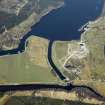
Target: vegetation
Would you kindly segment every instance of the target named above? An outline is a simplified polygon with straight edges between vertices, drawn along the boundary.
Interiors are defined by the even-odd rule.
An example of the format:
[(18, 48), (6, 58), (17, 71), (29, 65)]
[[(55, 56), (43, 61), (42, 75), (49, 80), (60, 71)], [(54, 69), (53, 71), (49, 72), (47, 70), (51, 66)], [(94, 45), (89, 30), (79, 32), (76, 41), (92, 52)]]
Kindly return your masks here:
[[(53, 60), (54, 62), (57, 66), (66, 76), (70, 78), (70, 79), (73, 83), (74, 84), (83, 85), (87, 85), (91, 87), (101, 94), (105, 96), (105, 19), (104, 17), (100, 17), (100, 18), (93, 22), (89, 22), (89, 24), (88, 24), (85, 32), (81, 35), (81, 39), (80, 41), (76, 41), (62, 42), (56, 41), (53, 45)], [(78, 44), (82, 42), (83, 44), (84, 42), (86, 49), (85, 47), (85, 52), (81, 52), (84, 50), (83, 47), (84, 47), (82, 44)], [(77, 45), (81, 45), (81, 49), (79, 51)], [(65, 62), (66, 66), (65, 68), (64, 64)], [(84, 54), (85, 56), (83, 57), (82, 55)], [(59, 45), (62, 43), (62, 46)], [(79, 53), (77, 52), (80, 51)], [(75, 61), (77, 62), (74, 62)]]
[(65, 91), (57, 89), (47, 89), (39, 90), (23, 91), (13, 91), (5, 93), (3, 97), (0, 100), (0, 105), (13, 105), (11, 104), (16, 105), (72, 105), (70, 104), (75, 105), (79, 105), (77, 104), (82, 105), (104, 105), (105, 103), (103, 99), (99, 97), (89, 90), (85, 88), (74, 88), (73, 90), (68, 92), (69, 91)]
[(81, 103), (83, 102), (75, 101), (71, 101), (65, 100), (53, 99), (45, 97), (26, 97), (22, 96), (24, 97), (21, 96), (19, 97), (13, 97), (4, 105), (95, 105), (95, 104)]
[[(19, 44), (20, 39), (29, 31), (30, 31), (31, 26), (37, 23), (40, 19), (40, 18), (48, 13), (52, 10), (57, 8), (63, 5), (64, 1), (62, 0), (0, 0), (0, 50), (4, 50), (16, 48)], [(4, 25), (7, 30), (5, 32), (4, 27)]]
[(51, 73), (51, 68), (47, 61), (47, 55), (48, 41), (44, 39), (33, 36), (27, 40), (28, 42), (27, 48), (26, 48), (25, 52), (14, 55), (9, 55), (0, 57), (0, 84), (7, 84), (12, 83), (10, 84), (17, 83), (33, 83), (37, 82), (42, 83), (40, 82), (47, 83), (59, 82), (58, 78)]
[(3, 97), (4, 93), (5, 92), (0, 92), (0, 98)]

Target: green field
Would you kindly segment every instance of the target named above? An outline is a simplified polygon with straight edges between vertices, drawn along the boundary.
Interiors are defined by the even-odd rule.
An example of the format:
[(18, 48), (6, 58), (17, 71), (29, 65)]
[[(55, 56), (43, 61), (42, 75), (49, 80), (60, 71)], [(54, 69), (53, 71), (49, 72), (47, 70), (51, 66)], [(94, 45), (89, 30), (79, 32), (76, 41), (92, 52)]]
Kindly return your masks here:
[(68, 49), (68, 44), (74, 44), (78, 42), (74, 41), (56, 41), (53, 43), (52, 54), (52, 58), (55, 64), (59, 69), (65, 76), (70, 78), (70, 80), (74, 80), (72, 79), (76, 78), (76, 75), (72, 74), (74, 73), (69, 73), (68, 75), (68, 73), (63, 66), (63, 62), (64, 64), (66, 57), (67, 59), (68, 53), (67, 55)]
[[(0, 57), (0, 84), (7, 84), (11, 83), (9, 84), (18, 83), (33, 83), (37, 82), (48, 83), (48, 82), (52, 83), (56, 82), (55, 83), (59, 81), (57, 77), (53, 75), (53, 73), (51, 71), (51, 67), (46, 62), (46, 66), (45, 67), (40, 65), (34, 63), (36, 62), (32, 61), (31, 60), (33, 56), (30, 58), (31, 55), (27, 54), (30, 52), (28, 52), (29, 48), (27, 48), (25, 52), (19, 54), (6, 56)], [(35, 48), (33, 48), (31, 52), (34, 55), (36, 53)], [(35, 38), (36, 41), (37, 37), (35, 37), (29, 39), (33, 39)], [(33, 47), (32, 45), (29, 45), (29, 47)], [(39, 40), (41, 40), (40, 38), (37, 42), (37, 44)], [(46, 50), (46, 56), (47, 55), (47, 51)], [(42, 63), (45, 61), (41, 61)], [(46, 45), (45, 48), (47, 47)], [(34, 50), (35, 52), (33, 52)], [(47, 56), (46, 57), (47, 60)], [(36, 60), (37, 62), (37, 59)]]
[(17, 55), (5, 57), (0, 58), (0, 82), (2, 83), (3, 80), (5, 84), (5, 82), (8, 83), (18, 83), (23, 82), (21, 83), (28, 82), (26, 83), (31, 82), (55, 82), (57, 81), (56, 77), (53, 76), (50, 71), (51, 68), (49, 67), (50, 68), (45, 68), (32, 64), (29, 60), (29, 59), (25, 53)]

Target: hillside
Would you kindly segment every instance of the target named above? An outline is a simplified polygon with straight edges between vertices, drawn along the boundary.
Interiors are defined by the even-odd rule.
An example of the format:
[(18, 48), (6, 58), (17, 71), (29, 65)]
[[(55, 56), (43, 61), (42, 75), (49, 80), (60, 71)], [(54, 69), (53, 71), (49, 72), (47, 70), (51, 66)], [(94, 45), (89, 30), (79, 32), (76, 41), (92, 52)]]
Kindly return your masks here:
[(50, 11), (59, 7), (63, 5), (63, 0), (17, 0), (0, 0), (0, 49), (9, 49), (16, 48), (18, 46), (20, 38), (21, 38), (30, 30), (31, 26), (38, 22), (41, 18), (43, 16), (50, 12)]

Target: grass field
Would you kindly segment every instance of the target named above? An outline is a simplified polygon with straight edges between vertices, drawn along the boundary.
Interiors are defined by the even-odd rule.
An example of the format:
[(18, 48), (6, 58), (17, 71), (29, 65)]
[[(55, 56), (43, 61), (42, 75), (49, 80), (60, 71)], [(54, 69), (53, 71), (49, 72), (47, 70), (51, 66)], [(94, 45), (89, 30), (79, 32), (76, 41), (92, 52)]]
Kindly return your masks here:
[(47, 61), (47, 52), (48, 44), (48, 40), (43, 39), (33, 36), (32, 36), (26, 41), (28, 41), (28, 45), (25, 51), (25, 52), (16, 55), (12, 55), (0, 57), (0, 84), (4, 84), (23, 83), (34, 83), (38, 82), (41, 83), (46, 83), (50, 82), (51, 83), (60, 81), (56, 78), (50, 70), (51, 70), (51, 68)]
[(38, 90), (24, 91), (13, 91), (5, 93), (3, 97), (1, 98), (0, 99), (0, 105), (60, 105), (58, 104), (63, 105), (86, 105), (84, 104), (89, 105), (103, 105), (105, 104), (104, 100), (100, 99), (100, 97), (99, 97), (89, 90), (85, 88), (77, 88), (73, 89), (74, 90), (67, 92), (69, 91), (65, 91), (57, 89), (58, 90), (52, 89), (53, 90), (47, 89)]

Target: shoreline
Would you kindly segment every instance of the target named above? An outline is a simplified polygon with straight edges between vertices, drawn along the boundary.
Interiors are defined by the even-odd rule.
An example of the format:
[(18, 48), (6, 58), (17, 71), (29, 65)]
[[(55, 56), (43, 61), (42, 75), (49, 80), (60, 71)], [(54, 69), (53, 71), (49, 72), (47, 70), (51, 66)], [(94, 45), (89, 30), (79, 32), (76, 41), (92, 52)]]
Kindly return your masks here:
[[(37, 84), (33, 84), (31, 86), (28, 86), (28, 84), (19, 84), (19, 85), (17, 85), (17, 82), (16, 85), (8, 85), (8, 86), (7, 85), (5, 85), (5, 89), (7, 89), (7, 90), (10, 89), (10, 90), (13, 89), (14, 90), (14, 89), (17, 86), (17, 90), (18, 90), (18, 86), (20, 86), (20, 88), (19, 89), (21, 89), (24, 90), (24, 88), (23, 87), (27, 86), (29, 88), (29, 87), (32, 88), (30, 90), (32, 90), (33, 88), (32, 86), (37, 86)], [(96, 92), (91, 88), (87, 86), (78, 86), (78, 85), (77, 86), (75, 85), (73, 87), (70, 87), (70, 86), (66, 85), (67, 87), (63, 87), (65, 89), (66, 88), (67, 90), (71, 90), (71, 88), (73, 89), (73, 88), (75, 88), (75, 87), (84, 87), (89, 89), (96, 93), (99, 95), (98, 93)], [(48, 83), (49, 87), (53, 88), (54, 87), (55, 88), (55, 85), (53, 85), (52, 87)], [(83, 33), (87, 31), (85, 31), (82, 33), (81, 36), (80, 40), (81, 40), (81, 38), (83, 37), (82, 35), (85, 35)], [(22, 52), (21, 51), (19, 51), (20, 53), (25, 52), (23, 51), (24, 49), (22, 49)], [(25, 35), (24, 36), (23, 35), (21, 39), (26, 36)], [(42, 16), (45, 16), (46, 15), (46, 13), (44, 13), (45, 15), (42, 15)], [(3, 87), (4, 88), (3, 86), (4, 86), (4, 85), (1, 85), (0, 87)], [(61, 85), (57, 84), (58, 87)], [(1, 88), (0, 88), (0, 91), (2, 91)], [(39, 22), (40, 21), (40, 19), (37, 22)], [(30, 30), (31, 30), (32, 26), (31, 26)], [(50, 10), (49, 12), (53, 10)], [(32, 25), (37, 23), (34, 23)], [(41, 86), (41, 84), (38, 85)], [(46, 86), (46, 84), (43, 85)], [(72, 85), (72, 84), (69, 84), (69, 85)], [(8, 88), (8, 86), (11, 86)], [(24, 45), (24, 47), (26, 46)], [(22, 85), (23, 87), (21, 87)], [(39, 89), (41, 88), (39, 87)], [(26, 42), (26, 40), (25, 41)], [(36, 89), (36, 87), (35, 88)], [(43, 88), (45, 88), (43, 87)], [(47, 12), (48, 13), (48, 12)], [(28, 36), (29, 37), (29, 36)], [(18, 48), (17, 49), (18, 49)], [(5, 56), (6, 56), (6, 55)], [(62, 86), (61, 87), (62, 87)]]
[(102, 12), (100, 16), (100, 17), (104, 17), (105, 15), (105, 0), (103, 0), (103, 7)]

